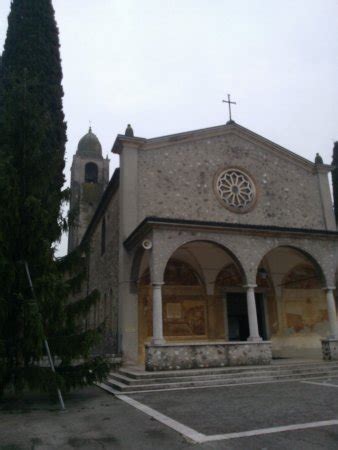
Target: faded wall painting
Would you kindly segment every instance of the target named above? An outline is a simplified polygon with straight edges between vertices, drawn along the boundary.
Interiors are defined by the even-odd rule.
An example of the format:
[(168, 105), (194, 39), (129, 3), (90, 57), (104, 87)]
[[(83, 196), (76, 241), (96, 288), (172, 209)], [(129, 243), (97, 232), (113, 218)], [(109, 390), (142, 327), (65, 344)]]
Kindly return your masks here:
[(329, 319), (328, 317), (326, 301), (324, 293), (320, 290), (316, 289), (309, 290), (297, 289), (283, 289), (283, 299), (287, 333), (316, 332), (320, 332), (322, 328), (321, 324)]

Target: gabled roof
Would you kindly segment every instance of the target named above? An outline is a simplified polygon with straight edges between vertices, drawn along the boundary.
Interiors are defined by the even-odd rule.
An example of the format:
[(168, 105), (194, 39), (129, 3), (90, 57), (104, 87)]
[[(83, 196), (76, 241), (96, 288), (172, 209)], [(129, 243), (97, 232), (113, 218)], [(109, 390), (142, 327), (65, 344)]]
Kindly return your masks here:
[[(122, 150), (124, 146), (136, 147), (140, 149), (154, 149), (167, 146), (178, 143), (192, 142), (198, 140), (219, 136), (234, 135), (260, 146), (282, 158), (290, 160), (308, 170), (312, 171), (319, 166), (311, 161), (275, 143), (252, 131), (240, 125), (233, 121), (223, 125), (169, 135), (148, 139), (137, 137), (128, 137), (124, 135), (118, 135), (111, 151), (119, 154)], [(327, 172), (333, 168), (330, 165), (320, 164), (320, 170)]]

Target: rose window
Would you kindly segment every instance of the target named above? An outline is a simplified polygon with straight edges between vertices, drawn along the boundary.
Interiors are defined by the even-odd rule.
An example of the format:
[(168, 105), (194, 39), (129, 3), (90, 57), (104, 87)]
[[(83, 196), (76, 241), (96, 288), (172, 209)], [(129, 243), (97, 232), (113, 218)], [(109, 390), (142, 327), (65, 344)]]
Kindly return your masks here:
[(239, 169), (232, 168), (222, 171), (219, 175), (216, 181), (216, 190), (223, 204), (230, 209), (239, 212), (244, 212), (249, 209), (254, 203), (256, 196), (256, 192), (254, 183), (248, 175)]

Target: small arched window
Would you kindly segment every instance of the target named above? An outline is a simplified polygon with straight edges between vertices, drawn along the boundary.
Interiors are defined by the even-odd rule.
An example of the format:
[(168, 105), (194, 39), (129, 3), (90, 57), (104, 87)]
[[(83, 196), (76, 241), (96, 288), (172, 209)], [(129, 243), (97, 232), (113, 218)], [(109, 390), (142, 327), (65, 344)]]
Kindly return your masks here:
[(106, 222), (104, 217), (101, 224), (101, 255), (103, 255), (105, 251), (106, 243)]
[(98, 181), (98, 168), (96, 164), (91, 162), (90, 162), (85, 165), (85, 182), (88, 183), (97, 183)]

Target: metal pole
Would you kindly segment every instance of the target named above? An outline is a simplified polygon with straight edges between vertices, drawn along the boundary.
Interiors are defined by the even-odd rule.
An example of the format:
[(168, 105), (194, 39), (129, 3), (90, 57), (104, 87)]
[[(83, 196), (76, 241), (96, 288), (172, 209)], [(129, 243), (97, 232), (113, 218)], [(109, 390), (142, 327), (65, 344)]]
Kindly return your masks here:
[[(48, 358), (51, 369), (53, 373), (56, 373), (53, 361), (51, 355), (47, 339), (44, 336), (44, 344)], [(34, 289), (30, 274), (30, 273), (27, 261), (24, 261), (25, 268), (30, 288), (32, 292), (33, 297), (36, 303), (36, 298)], [(57, 386), (57, 392), (60, 404), (62, 410), (66, 410), (62, 395), (61, 391)]]

